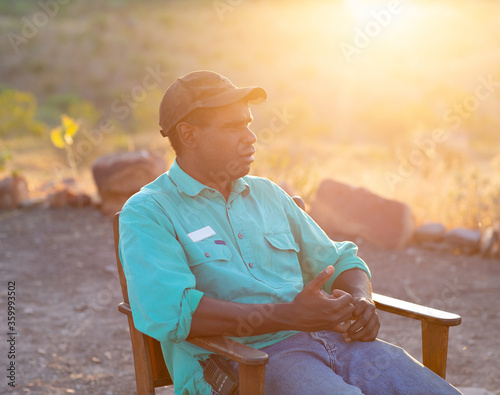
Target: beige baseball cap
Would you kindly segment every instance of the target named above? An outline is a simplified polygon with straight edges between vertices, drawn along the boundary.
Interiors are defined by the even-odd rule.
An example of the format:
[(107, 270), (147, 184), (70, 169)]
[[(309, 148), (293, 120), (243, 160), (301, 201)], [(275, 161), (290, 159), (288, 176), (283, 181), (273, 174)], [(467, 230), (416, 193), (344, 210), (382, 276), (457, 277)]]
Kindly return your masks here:
[(160, 104), (159, 113), (159, 124), (161, 128), (160, 133), (165, 137), (174, 130), (177, 124), (186, 116), (197, 108), (211, 108), (223, 106), (245, 99), (251, 104), (255, 104), (267, 100), (267, 93), (263, 88), (254, 86), (250, 87), (236, 87), (230, 80), (216, 72), (203, 70), (192, 72), (178, 78), (166, 91)]

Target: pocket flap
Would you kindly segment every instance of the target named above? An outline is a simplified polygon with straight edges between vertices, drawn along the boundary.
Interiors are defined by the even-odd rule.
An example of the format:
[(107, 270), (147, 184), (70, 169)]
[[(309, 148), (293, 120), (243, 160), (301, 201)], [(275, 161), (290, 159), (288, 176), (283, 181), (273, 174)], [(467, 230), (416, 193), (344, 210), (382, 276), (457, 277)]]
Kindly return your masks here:
[(184, 245), (184, 250), (188, 259), (189, 266), (195, 266), (207, 262), (219, 260), (228, 261), (231, 259), (232, 255), (230, 250), (228, 246), (223, 244), (217, 244), (212, 240), (205, 240), (198, 242)]
[(264, 236), (268, 243), (273, 247), (280, 250), (290, 250), (295, 252), (299, 252), (299, 248), (298, 244), (294, 240), (292, 234), (289, 232), (281, 232), (277, 233), (265, 233)]

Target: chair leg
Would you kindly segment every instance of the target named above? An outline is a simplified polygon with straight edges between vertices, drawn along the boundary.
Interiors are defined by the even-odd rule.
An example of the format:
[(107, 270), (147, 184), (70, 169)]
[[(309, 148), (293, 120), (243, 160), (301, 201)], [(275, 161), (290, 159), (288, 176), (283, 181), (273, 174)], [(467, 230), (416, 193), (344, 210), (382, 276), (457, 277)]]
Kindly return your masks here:
[(449, 326), (438, 325), (422, 321), (422, 341), (423, 361), (424, 365), (433, 371), (445, 380), (446, 372), (447, 357)]
[(131, 335), (132, 346), (134, 353), (133, 355), (134, 359), (134, 364), (136, 376), (136, 386), (138, 395), (155, 395), (155, 389), (153, 381), (152, 370), (150, 365), (150, 357), (148, 354), (149, 349), (145, 343), (145, 335), (136, 330), (133, 324), (132, 317), (129, 315), (129, 328)]
[(239, 395), (264, 395), (265, 371), (265, 365), (248, 365), (240, 363), (239, 366)]

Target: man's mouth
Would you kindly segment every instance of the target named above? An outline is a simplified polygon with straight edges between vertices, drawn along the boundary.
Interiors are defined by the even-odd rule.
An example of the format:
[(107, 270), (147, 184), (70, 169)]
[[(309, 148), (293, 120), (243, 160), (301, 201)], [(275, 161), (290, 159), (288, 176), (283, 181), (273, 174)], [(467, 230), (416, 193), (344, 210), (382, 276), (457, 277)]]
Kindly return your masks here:
[(251, 148), (245, 150), (241, 152), (240, 151), (240, 156), (246, 158), (252, 158), (256, 151), (255, 148), (251, 147)]

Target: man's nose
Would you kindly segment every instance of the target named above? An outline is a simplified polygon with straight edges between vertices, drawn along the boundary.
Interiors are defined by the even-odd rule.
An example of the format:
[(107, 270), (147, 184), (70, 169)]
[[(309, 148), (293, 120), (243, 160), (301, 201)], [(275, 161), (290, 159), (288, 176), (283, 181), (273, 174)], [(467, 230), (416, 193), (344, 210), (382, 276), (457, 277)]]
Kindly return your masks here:
[(245, 129), (245, 134), (243, 138), (244, 142), (249, 144), (253, 144), (257, 141), (257, 137), (250, 128), (251, 127), (246, 126)]

